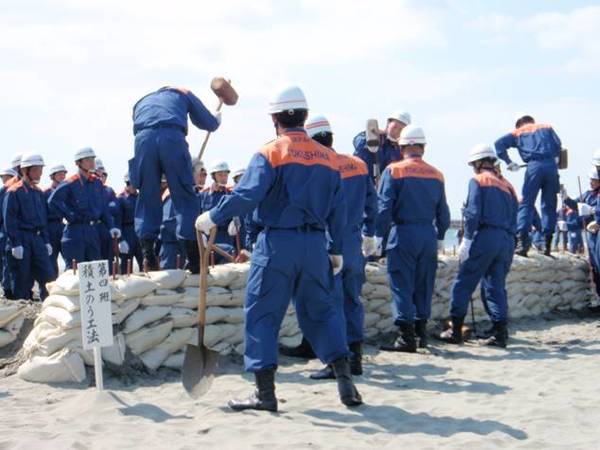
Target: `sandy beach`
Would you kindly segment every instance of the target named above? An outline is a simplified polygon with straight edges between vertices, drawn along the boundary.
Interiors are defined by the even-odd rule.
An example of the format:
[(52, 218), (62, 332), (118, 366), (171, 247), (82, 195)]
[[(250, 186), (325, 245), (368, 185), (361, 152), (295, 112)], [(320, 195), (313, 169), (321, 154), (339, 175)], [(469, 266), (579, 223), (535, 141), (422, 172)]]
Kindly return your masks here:
[(105, 392), (99, 393), (92, 387), (69, 385), (51, 386), (24, 382), (14, 375), (0, 380), (0, 449), (49, 448), (288, 448), (510, 448), (598, 448), (600, 412), (598, 373), (600, 369), (600, 320), (572, 315), (555, 315), (533, 320), (522, 320), (512, 324), (511, 346), (506, 350), (481, 347), (474, 344), (452, 347), (432, 342), (430, 349), (415, 355), (381, 353), (373, 346), (366, 347), (365, 376), (356, 379), (366, 405), (351, 411), (338, 402), (335, 383), (308, 380), (309, 373), (321, 365), (316, 361), (305, 363), (283, 357), (277, 379), (277, 394), (280, 401), (280, 412), (276, 414), (257, 412), (233, 413), (225, 407), (227, 398), (249, 394), (252, 388), (248, 374), (242, 375), (239, 363), (224, 357), (218, 376), (209, 393), (196, 402), (188, 398), (180, 384), (178, 373), (162, 369), (153, 377), (107, 377)]

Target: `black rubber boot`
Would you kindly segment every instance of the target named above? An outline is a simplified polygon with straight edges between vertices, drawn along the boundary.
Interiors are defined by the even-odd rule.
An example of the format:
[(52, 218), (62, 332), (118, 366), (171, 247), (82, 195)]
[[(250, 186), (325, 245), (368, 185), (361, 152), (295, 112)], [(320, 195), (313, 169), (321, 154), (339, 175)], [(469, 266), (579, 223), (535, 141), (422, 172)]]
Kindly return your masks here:
[(142, 251), (144, 262), (144, 266), (146, 266), (149, 271), (159, 270), (159, 266), (155, 250), (155, 241), (152, 239), (141, 239), (140, 244)]
[(381, 350), (386, 351), (415, 353), (416, 349), (415, 328), (414, 323), (404, 322), (398, 322), (399, 331), (395, 340), (392, 344), (385, 344), (380, 347)]
[(285, 356), (307, 359), (315, 359), (316, 357), (311, 345), (305, 337), (303, 337), (301, 342), (298, 346), (294, 347), (285, 346), (281, 345), (279, 348), (280, 353)]
[(415, 322), (415, 331), (417, 343), (418, 348), (427, 348), (427, 320), (419, 320)]
[(246, 399), (241, 400), (233, 399), (228, 402), (229, 407), (235, 411), (241, 411), (249, 409), (276, 412), (278, 408), (277, 400), (275, 396), (275, 386), (274, 379), (276, 368), (271, 369), (267, 369), (255, 372), (256, 390), (251, 396)]
[(330, 364), (333, 368), (336, 378), (340, 399), (343, 404), (349, 407), (357, 406), (363, 404), (362, 399), (352, 380), (349, 363), (346, 358), (340, 358)]
[(192, 240), (184, 241), (186, 252), (187, 258), (187, 262), (185, 266), (185, 269), (190, 271), (193, 274), (198, 274), (200, 271), (200, 256), (197, 242)]
[(492, 324), (489, 328), (481, 330), (476, 334), (476, 337), (479, 339), (487, 339), (491, 337), (493, 335), (494, 331), (494, 325)]
[(322, 369), (316, 372), (311, 374), (310, 377), (311, 379), (318, 380), (335, 379), (335, 374), (331, 365), (328, 364)]
[(515, 254), (525, 257), (527, 257), (528, 249), (529, 246), (527, 244), (527, 238), (518, 235), (515, 250)]
[(452, 327), (444, 331), (437, 336), (438, 339), (447, 343), (456, 344), (462, 344), (463, 340), (462, 329), (464, 321), (464, 317), (452, 317)]
[(494, 346), (504, 348), (506, 348), (508, 339), (507, 322), (494, 322), (492, 336), (485, 341), (485, 345)]
[(355, 342), (348, 345), (351, 353), (349, 360), (351, 371), (352, 376), (359, 376), (363, 374), (362, 359), (362, 353), (363, 355), (362, 346), (362, 342)]
[(545, 246), (544, 255), (549, 257), (551, 256), (552, 242), (553, 235), (551, 234), (545, 237)]

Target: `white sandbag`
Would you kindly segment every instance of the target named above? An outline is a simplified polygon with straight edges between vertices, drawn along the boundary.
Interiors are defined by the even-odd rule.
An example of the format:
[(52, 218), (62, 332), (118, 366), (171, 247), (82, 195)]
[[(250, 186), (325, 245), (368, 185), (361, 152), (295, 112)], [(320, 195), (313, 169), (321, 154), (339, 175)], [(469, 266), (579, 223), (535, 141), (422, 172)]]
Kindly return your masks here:
[(219, 353), (221, 355), (227, 355), (234, 351), (234, 347), (231, 343), (223, 341), (213, 346), (211, 349), (212, 350)]
[(175, 304), (183, 298), (184, 293), (182, 291), (181, 293), (171, 290), (163, 289), (159, 289), (154, 292), (140, 299), (140, 304), (146, 306), (171, 306)]
[(17, 374), (21, 379), (32, 382), (40, 382), (44, 383), (51, 382), (83, 382), (86, 378), (86, 374), (83, 359), (76, 353), (66, 348), (50, 356), (35, 356), (19, 367)]
[(2, 328), (18, 316), (22, 314), (23, 308), (21, 304), (14, 302), (9, 303), (7, 302), (2, 302), (0, 305), (0, 328)]
[(376, 324), (380, 319), (381, 317), (379, 314), (375, 313), (366, 313), (365, 316), (364, 320), (364, 324), (365, 328), (370, 328)]
[(190, 327), (195, 326), (198, 322), (198, 315), (197, 311), (188, 308), (184, 308), (174, 307), (170, 313), (170, 318), (172, 318), (174, 328), (179, 328)]
[(101, 350), (102, 359), (107, 362), (118, 366), (122, 365), (125, 359), (126, 351), (126, 347), (125, 336), (121, 333), (117, 333), (113, 338), (113, 345), (108, 347), (102, 347)]
[(62, 308), (69, 312), (76, 312), (80, 310), (80, 305), (79, 296), (69, 296), (57, 294), (53, 294), (48, 296), (44, 301), (42, 305), (42, 309), (52, 306)]
[(147, 276), (158, 285), (160, 289), (174, 289), (182, 285), (186, 277), (186, 272), (183, 270), (163, 270), (159, 271), (148, 272)]
[(48, 285), (49, 289), (49, 294), (56, 294), (68, 296), (77, 296), (79, 293), (79, 276), (71, 270), (66, 270), (52, 283)]
[(231, 304), (228, 306), (243, 306), (244, 304), (246, 292), (245, 291), (245, 283), (244, 281), (244, 286), (241, 288), (237, 289), (231, 288), (231, 295), (232, 293)]
[(17, 337), (21, 330), (23, 324), (25, 320), (25, 318), (23, 314), (19, 314), (12, 320), (7, 324), (4, 327), (4, 331), (6, 331)]
[(140, 357), (146, 368), (150, 370), (155, 370), (159, 368), (168, 357), (169, 355), (182, 348), (192, 336), (193, 332), (193, 328), (182, 328), (178, 329), (174, 329), (165, 340), (158, 345), (141, 354)]
[(176, 370), (182, 370), (185, 357), (185, 351), (179, 351), (170, 355), (169, 355), (167, 359), (163, 362), (162, 366)]
[(143, 327), (147, 324), (154, 322), (164, 317), (170, 313), (171, 309), (170, 307), (162, 306), (152, 306), (150, 307), (139, 307), (125, 322), (123, 330), (124, 334), (129, 334), (135, 332)]
[(290, 347), (295, 347), (299, 345), (300, 345), (302, 339), (302, 335), (301, 333), (293, 336), (288, 336), (280, 337), (279, 339), (279, 343), (285, 346)]
[(15, 341), (17, 337), (18, 336), (11, 333), (2, 329), (0, 329), (0, 348), (4, 347)]
[(169, 334), (172, 330), (173, 326), (173, 320), (165, 320), (167, 321), (158, 322), (156, 325), (145, 327), (125, 336), (126, 344), (131, 350), (134, 355), (139, 355), (162, 342)]
[[(212, 286), (214, 287), (208, 287), (207, 292), (207, 306), (228, 306), (232, 305), (232, 292), (222, 287)], [(185, 293), (183, 298), (173, 305), (179, 307), (196, 309), (198, 307), (199, 299), (199, 288), (186, 288)]]
[(118, 305), (114, 303), (111, 305), (112, 313), (112, 323), (117, 325), (122, 323), (126, 318), (138, 308), (140, 300), (136, 298), (127, 300)]
[[(226, 287), (234, 281), (238, 277), (239, 273), (231, 267), (231, 264), (224, 264), (222, 265), (218, 265), (210, 268), (207, 280), (207, 283), (209, 287), (213, 286)], [(199, 287), (199, 275), (188, 274), (183, 284), (184, 287)]]
[[(237, 326), (230, 324), (212, 324), (205, 327), (204, 342), (207, 347), (211, 348), (223, 340), (225, 340), (235, 334), (237, 330)], [(198, 340), (197, 335), (197, 329), (194, 329), (194, 333), (189, 341), (194, 344), (197, 344)]]
[(62, 308), (51, 306), (43, 309), (36, 320), (36, 323), (46, 321), (63, 329), (68, 329), (80, 327), (81, 323), (80, 311), (70, 312)]
[(133, 275), (118, 278), (114, 283), (118, 292), (126, 299), (143, 297), (149, 294), (153, 291), (158, 288), (158, 284), (145, 276)]

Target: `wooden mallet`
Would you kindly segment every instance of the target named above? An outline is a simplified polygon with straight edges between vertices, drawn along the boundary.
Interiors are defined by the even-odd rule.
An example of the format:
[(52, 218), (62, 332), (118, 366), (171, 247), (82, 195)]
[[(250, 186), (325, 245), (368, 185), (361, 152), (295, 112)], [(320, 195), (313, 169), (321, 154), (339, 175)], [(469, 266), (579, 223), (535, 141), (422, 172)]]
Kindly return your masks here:
[[(238, 102), (238, 95), (234, 88), (231, 85), (229, 81), (222, 77), (215, 77), (211, 82), (211, 89), (219, 99), (219, 103), (216, 112), (220, 111), (223, 105), (233, 106)], [(202, 144), (198, 159), (201, 160), (209, 138), (212, 132), (208, 132)]]

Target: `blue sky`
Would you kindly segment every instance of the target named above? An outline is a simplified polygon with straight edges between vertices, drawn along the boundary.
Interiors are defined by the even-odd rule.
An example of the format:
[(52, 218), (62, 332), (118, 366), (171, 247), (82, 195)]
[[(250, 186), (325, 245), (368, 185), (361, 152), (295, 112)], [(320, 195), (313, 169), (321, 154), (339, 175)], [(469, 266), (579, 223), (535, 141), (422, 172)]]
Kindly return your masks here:
[[(7, 164), (13, 152), (40, 151), (49, 163), (64, 163), (73, 168), (71, 157), (78, 147), (91, 145), (107, 165), (113, 185), (119, 190), (127, 159), (132, 156), (131, 107), (143, 94), (167, 84), (186, 86), (199, 95), (210, 108), (217, 104), (208, 87), (212, 76), (223, 74), (230, 77), (241, 95), (239, 104), (224, 111), (222, 127), (210, 140), (205, 162), (226, 159), (233, 168), (245, 165), (254, 151), (274, 135), (265, 107), (272, 90), (287, 82), (303, 86), (313, 112), (328, 115), (336, 134), (335, 146), (339, 152), (352, 152), (352, 137), (364, 128), (365, 121), (373, 116), (383, 123), (387, 114), (394, 109), (410, 110), (414, 122), (424, 127), (429, 140), (426, 158), (446, 174), (448, 200), (455, 217), (464, 198), (471, 173), (464, 160), (470, 148), (480, 142), (491, 142), (511, 129), (515, 112), (528, 111), (540, 122), (552, 123), (570, 152), (570, 169), (561, 173), (561, 179), (575, 195), (578, 174), (586, 186), (590, 155), (600, 144), (598, 136), (600, 63), (600, 5), (582, 1), (380, 1), (362, 2), (306, 0), (298, 2), (254, 1), (205, 2), (172, 0), (167, 4), (157, 1), (77, 0), (23, 1), (0, 5), (0, 82), (0, 120), (3, 132), (2, 164)], [(196, 129), (189, 134), (190, 150), (197, 153), (204, 134)], [(519, 190), (524, 173), (507, 175)]]

